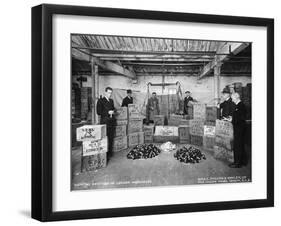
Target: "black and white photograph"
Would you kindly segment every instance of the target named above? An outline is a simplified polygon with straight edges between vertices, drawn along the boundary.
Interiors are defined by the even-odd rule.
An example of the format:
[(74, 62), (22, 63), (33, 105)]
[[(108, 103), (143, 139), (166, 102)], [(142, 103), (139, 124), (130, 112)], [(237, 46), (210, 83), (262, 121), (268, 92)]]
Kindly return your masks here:
[(146, 37), (73, 33), (70, 38), (71, 52), (71, 136), (71, 191), (85, 190), (129, 188), (161, 186), (178, 186), (214, 184), (237, 183), (252, 183), (252, 150), (251, 146), (252, 108), (252, 43), (235, 40), (205, 40), (158, 37)]

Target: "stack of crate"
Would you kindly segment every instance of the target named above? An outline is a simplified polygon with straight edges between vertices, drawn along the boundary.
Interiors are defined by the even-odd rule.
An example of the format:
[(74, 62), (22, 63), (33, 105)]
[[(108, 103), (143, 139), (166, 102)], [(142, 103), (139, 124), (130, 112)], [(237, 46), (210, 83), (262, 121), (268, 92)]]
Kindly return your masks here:
[(204, 127), (204, 123), (205, 121), (201, 119), (194, 119), (190, 120), (190, 142), (192, 145), (201, 146), (203, 145)]
[(77, 128), (76, 134), (77, 136), (77, 141), (82, 141), (81, 167), (81, 172), (95, 170), (101, 168), (106, 167), (107, 162), (107, 158), (108, 144), (106, 133), (106, 126), (104, 125), (84, 125), (84, 126)]
[(116, 109), (115, 117), (116, 119), (115, 133), (113, 143), (113, 151), (116, 152), (126, 149), (127, 149), (128, 145), (127, 140), (127, 132), (128, 116), (127, 107), (121, 107)]
[(134, 104), (129, 104), (128, 107), (128, 123), (127, 127), (128, 141), (128, 146), (131, 147), (132, 147), (138, 144), (143, 144), (144, 142), (143, 122), (143, 118), (140, 113), (140, 108), (138, 105)]
[(179, 139), (179, 143), (184, 144), (190, 143), (190, 126), (188, 125), (179, 125), (178, 127)]
[(209, 125), (204, 125), (204, 131), (203, 142), (203, 146), (207, 149), (213, 149), (215, 145), (215, 126)]
[(154, 128), (154, 124), (149, 124), (151, 125), (144, 125), (143, 129), (144, 135), (144, 143), (153, 143)]
[(227, 121), (221, 120), (216, 120), (215, 135), (214, 157), (219, 159), (223, 159), (229, 161), (229, 162), (233, 162), (233, 136), (233, 128), (232, 123)]
[(218, 119), (219, 115), (219, 109), (215, 106), (206, 106), (206, 118), (204, 128), (203, 146), (208, 149), (213, 149), (215, 145), (215, 130), (216, 120)]

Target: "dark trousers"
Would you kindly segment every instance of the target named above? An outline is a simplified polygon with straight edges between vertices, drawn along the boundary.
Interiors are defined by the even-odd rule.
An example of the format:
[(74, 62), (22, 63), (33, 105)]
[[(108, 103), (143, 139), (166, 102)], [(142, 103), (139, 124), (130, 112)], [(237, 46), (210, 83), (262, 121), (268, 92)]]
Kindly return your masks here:
[(101, 124), (106, 124), (106, 128), (108, 140), (108, 157), (112, 156), (113, 152), (113, 141), (115, 133), (116, 120), (112, 118), (101, 118), (100, 123)]
[(245, 135), (246, 125), (242, 124), (243, 125), (235, 125), (233, 126), (234, 132), (233, 150), (234, 152), (234, 163), (237, 164), (244, 164), (246, 163), (245, 152)]

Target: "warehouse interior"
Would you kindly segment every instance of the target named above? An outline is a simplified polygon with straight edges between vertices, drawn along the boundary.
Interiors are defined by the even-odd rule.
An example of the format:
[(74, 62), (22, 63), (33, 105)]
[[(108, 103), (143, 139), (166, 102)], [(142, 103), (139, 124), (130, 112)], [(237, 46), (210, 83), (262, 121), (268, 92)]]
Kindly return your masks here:
[[(251, 43), (223, 41), (161, 38), (75, 34), (71, 34), (72, 101), (72, 148), (71, 152), (72, 174), (72, 190), (77, 190), (103, 188), (118, 188), (151, 186), (182, 185), (206, 183), (251, 182), (251, 80), (252, 76), (251, 65)], [(224, 88), (234, 89), (241, 97), (247, 108), (247, 131), (245, 148), (247, 155), (248, 162), (246, 166), (241, 168), (229, 168), (227, 159), (219, 159), (215, 157), (212, 148), (195, 145), (206, 155), (206, 160), (196, 164), (183, 164), (174, 158), (175, 149), (171, 152), (162, 152), (154, 158), (137, 160), (128, 159), (127, 155), (134, 146), (114, 152), (113, 156), (107, 163), (105, 167), (85, 172), (82, 169), (83, 146), (81, 141), (77, 141), (76, 129), (85, 125), (92, 125), (99, 124), (99, 117), (96, 111), (97, 100), (104, 94), (104, 89), (109, 86), (113, 88), (114, 107), (121, 107), (122, 98), (126, 97), (126, 90), (131, 89), (134, 102), (138, 107), (139, 114), (143, 117), (143, 126), (145, 126), (147, 101), (155, 91), (159, 102), (160, 114), (164, 120), (158, 126), (181, 126), (174, 121), (182, 116), (181, 120), (192, 120), (198, 116), (186, 118), (182, 114), (185, 91), (190, 91), (193, 98), (198, 102), (210, 107), (216, 107), (221, 101), (221, 93)], [(186, 146), (192, 146), (191, 143), (174, 142), (176, 149)], [(157, 125), (153, 120), (148, 126), (153, 126), (154, 130)], [(151, 142), (159, 147), (162, 142)]]

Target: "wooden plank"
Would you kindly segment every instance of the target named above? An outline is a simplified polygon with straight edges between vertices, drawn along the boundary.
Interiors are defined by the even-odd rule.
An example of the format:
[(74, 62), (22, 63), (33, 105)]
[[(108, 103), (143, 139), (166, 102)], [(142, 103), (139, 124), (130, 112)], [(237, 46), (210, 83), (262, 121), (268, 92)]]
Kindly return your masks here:
[(237, 54), (247, 47), (250, 44), (246, 43), (227, 43), (218, 49), (217, 53), (220, 54), (225, 54), (230, 51), (228, 50), (230, 49), (231, 51), (229, 55), (218, 55), (217, 58), (212, 61), (206, 65), (205, 65), (201, 71), (198, 75), (198, 79), (200, 79), (207, 75), (215, 67), (217, 63), (222, 62), (228, 58), (230, 54), (236, 55)]

